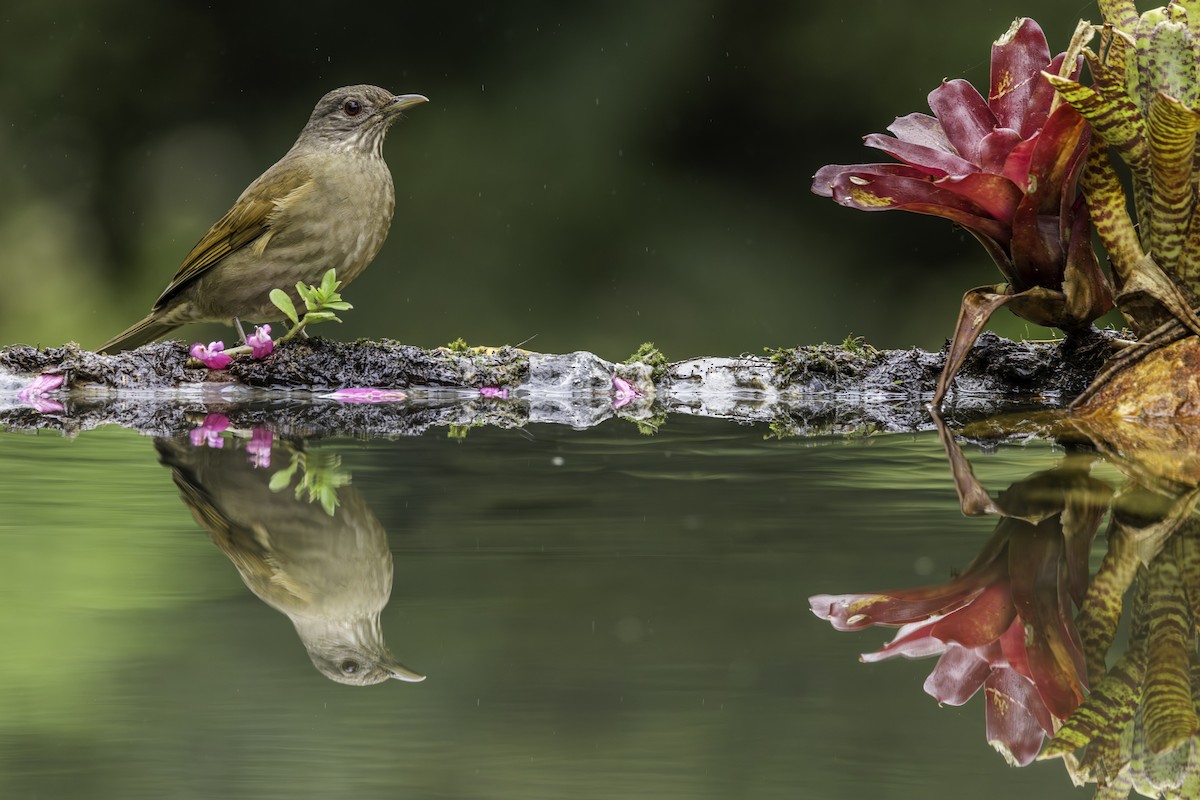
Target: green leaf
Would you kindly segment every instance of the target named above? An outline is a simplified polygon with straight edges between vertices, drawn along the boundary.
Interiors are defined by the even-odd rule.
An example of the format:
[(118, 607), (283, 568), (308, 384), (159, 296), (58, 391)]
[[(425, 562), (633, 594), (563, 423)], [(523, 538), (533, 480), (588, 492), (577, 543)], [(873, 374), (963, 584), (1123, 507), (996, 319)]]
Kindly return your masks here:
[(333, 300), (322, 304), (322, 309), (343, 310), (350, 310), (354, 307), (348, 302), (340, 300)]
[(319, 501), (325, 512), (330, 517), (334, 516), (336, 510), (339, 504), (336, 488), (331, 486), (324, 485), (319, 488)]
[(298, 323), (299, 319), (293, 302), (286, 292), (280, 289), (273, 289), (269, 294), (269, 298), (273, 304), (283, 312), (294, 324)]
[(279, 492), (286, 488), (290, 484), (292, 479), (298, 468), (298, 464), (294, 459), (292, 464), (287, 468), (278, 471), (273, 474), (269, 482), (269, 489), (273, 492)]
[(321, 282), (320, 289), (327, 295), (334, 294), (342, 283), (336, 279), (335, 269), (330, 268), (324, 275)]
[(298, 281), (295, 288), (305, 304), (306, 308), (310, 311), (316, 309), (319, 305), (316, 295), (316, 290)]
[(1194, 206), (1192, 175), (1196, 135), (1200, 127), (1200, 116), (1188, 106), (1162, 93), (1157, 93), (1150, 102), (1148, 120), (1151, 161), (1152, 192), (1150, 221), (1152, 248), (1156, 262), (1170, 275), (1177, 274)]
[(309, 324), (328, 321), (342, 322), (333, 312), (325, 311), (311, 311), (305, 315), (305, 319)]

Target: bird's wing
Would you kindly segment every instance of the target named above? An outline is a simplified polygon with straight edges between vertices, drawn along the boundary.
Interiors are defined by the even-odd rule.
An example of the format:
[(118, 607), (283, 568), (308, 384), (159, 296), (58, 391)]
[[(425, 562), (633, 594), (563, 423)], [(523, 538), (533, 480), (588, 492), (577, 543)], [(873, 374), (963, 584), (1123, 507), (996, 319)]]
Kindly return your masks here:
[(272, 227), (291, 203), (311, 190), (313, 183), (312, 173), (302, 164), (292, 160), (283, 168), (276, 164), (248, 187), (230, 210), (216, 222), (188, 254), (170, 283), (155, 303), (156, 310), (162, 307), (184, 286), (203, 274), (226, 256), (272, 233)]

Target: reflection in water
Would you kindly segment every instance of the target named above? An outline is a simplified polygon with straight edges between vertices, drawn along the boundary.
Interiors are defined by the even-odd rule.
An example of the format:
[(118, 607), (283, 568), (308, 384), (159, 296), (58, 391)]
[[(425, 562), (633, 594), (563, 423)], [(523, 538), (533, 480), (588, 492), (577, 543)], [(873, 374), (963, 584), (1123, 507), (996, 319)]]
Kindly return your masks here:
[[(941, 430), (964, 513), (1000, 516), (989, 542), (962, 574), (946, 584), (887, 592), (810, 597), (812, 611), (841, 631), (879, 625), (900, 627), (893, 641), (861, 660), (939, 655), (924, 689), (941, 703), (961, 705), (983, 687), (987, 738), (1012, 764), (1025, 765), (1038, 758), (1062, 757), (1075, 784), (1096, 783), (1098, 798), (1125, 798), (1133, 790), (1147, 797), (1200, 798), (1200, 660), (1197, 653), (1197, 621), (1200, 616), (1200, 545), (1195, 432), (1161, 431), (1155, 448), (1144, 424), (1076, 419), (1061, 422), (1053, 433), (1074, 448), (1055, 469), (1032, 475), (993, 498), (976, 479), (953, 437)], [(1088, 575), (1088, 555), (1105, 513), (1110, 512), (1106, 555), (1094, 575)], [(1127, 477), (1117, 489), (1090, 473), (1102, 454)], [(1127, 605), (1130, 634), (1124, 647), (1113, 646)]]
[[(191, 436), (155, 440), (161, 462), (169, 468), (187, 506), (236, 568), (249, 589), (267, 604), (290, 617), (316, 669), (334, 681), (352, 685), (376, 684), (391, 678), (418, 682), (425, 677), (400, 664), (384, 644), (379, 617), (391, 594), (393, 567), (385, 530), (350, 483), (336, 456), (315, 454), (275, 442), (267, 429), (256, 428), (248, 439), (221, 435), (229, 426), (219, 415), (209, 415)], [(281, 455), (290, 461), (279, 467)]]

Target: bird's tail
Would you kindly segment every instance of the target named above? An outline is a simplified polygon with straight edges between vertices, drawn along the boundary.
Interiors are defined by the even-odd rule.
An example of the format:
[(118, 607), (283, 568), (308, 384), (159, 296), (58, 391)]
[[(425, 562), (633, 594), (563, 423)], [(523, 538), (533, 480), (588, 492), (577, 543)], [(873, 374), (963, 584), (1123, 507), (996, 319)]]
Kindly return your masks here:
[(178, 323), (165, 321), (160, 313), (153, 312), (110, 340), (100, 347), (97, 352), (108, 353), (132, 349), (156, 339), (179, 327)]

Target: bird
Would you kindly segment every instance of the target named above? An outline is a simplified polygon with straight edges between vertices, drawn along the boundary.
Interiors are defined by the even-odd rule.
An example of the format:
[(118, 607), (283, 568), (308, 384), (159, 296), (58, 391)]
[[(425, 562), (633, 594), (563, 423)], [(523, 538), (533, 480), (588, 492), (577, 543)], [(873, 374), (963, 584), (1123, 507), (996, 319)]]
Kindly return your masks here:
[[(328, 509), (293, 491), (276, 485), (270, 470), (255, 468), (247, 459), (247, 453), (233, 446), (219, 448), (194, 445), (187, 434), (176, 438), (161, 437), (154, 440), (160, 463), (169, 468), (184, 501), (215, 544), (235, 566), (243, 582), (262, 602), (289, 617), (315, 668), (326, 677), (339, 683), (361, 687), (393, 680), (420, 682), (426, 677), (399, 662), (385, 644), (379, 617), (392, 595), (393, 562), (385, 530), (359, 492), (335, 479), (337, 504)], [(321, 471), (313, 467), (320, 454), (304, 453), (308, 478)], [(303, 452), (275, 443), (275, 459), (284, 451)]]
[(287, 292), (298, 309), (305, 308), (295, 289), (295, 283), (315, 284), (331, 268), (344, 286), (361, 274), (378, 253), (388, 233), (395, 205), (393, 178), (381, 152), (386, 133), (404, 110), (429, 101), (421, 94), (398, 94), (366, 84), (341, 87), (322, 96), (289, 152), (251, 183), (191, 250), (147, 316), (103, 344), (97, 352), (108, 353), (131, 349), (155, 340), (185, 324), (199, 322), (232, 322), (244, 344), (246, 339), (240, 321), (271, 322), (285, 318), (268, 296), (273, 288)]

